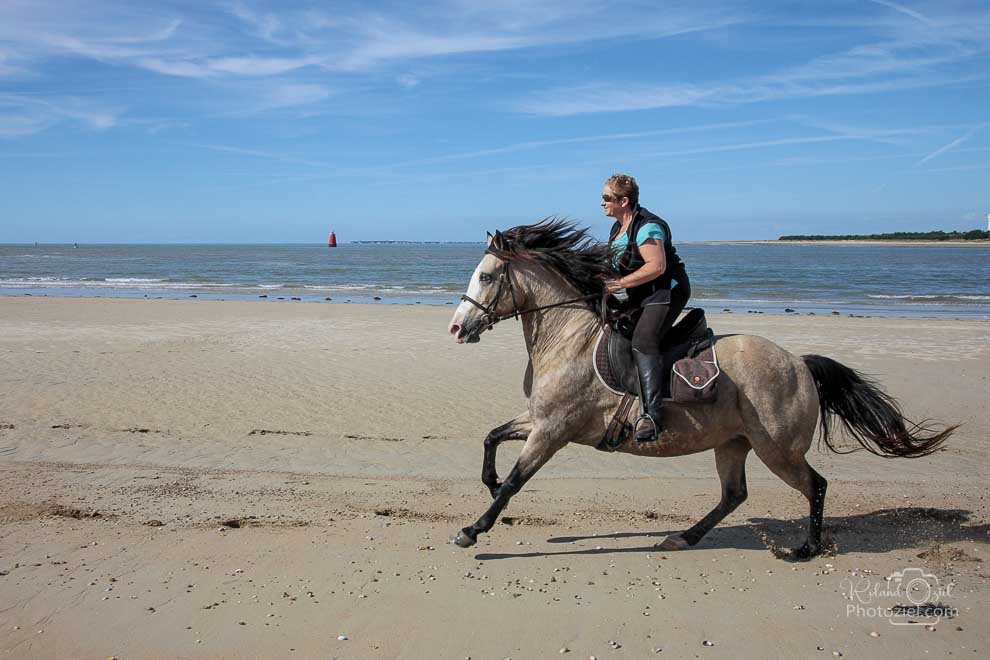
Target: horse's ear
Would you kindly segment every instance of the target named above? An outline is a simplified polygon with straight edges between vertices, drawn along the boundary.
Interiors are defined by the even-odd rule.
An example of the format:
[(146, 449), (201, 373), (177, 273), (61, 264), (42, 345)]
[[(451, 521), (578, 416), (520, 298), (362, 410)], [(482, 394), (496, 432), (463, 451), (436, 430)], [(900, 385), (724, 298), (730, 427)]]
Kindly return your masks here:
[(494, 247), (499, 250), (502, 250), (504, 247), (504, 237), (500, 230), (496, 230), (493, 240)]
[(494, 240), (494, 236), (489, 232), (487, 232), (487, 235), (486, 248), (490, 248), (491, 247)]

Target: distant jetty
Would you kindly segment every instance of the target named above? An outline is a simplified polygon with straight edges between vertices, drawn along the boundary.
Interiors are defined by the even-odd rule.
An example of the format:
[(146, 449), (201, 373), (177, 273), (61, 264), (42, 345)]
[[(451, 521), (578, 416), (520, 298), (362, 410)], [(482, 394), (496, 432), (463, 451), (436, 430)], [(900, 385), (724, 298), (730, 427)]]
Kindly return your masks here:
[(361, 244), (372, 245), (377, 244), (390, 245), (394, 244), (403, 245), (435, 245), (439, 244), (464, 245), (473, 245), (483, 243), (480, 241), (422, 241), (400, 240), (377, 240), (373, 241), (369, 240), (367, 241), (351, 241), (351, 244)]

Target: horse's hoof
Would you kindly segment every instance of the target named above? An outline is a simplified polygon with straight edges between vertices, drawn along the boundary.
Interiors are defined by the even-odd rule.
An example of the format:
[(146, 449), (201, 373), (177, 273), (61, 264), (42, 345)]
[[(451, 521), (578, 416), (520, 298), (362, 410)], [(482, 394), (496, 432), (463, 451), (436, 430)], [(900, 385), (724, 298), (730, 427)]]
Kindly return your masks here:
[(688, 549), (690, 546), (683, 538), (677, 535), (669, 536), (657, 546), (660, 549), (667, 551), (676, 551)]
[(472, 535), (469, 529), (465, 528), (458, 532), (456, 536), (451, 539), (451, 543), (452, 543), (462, 548), (468, 548), (472, 546), (476, 543), (476, 536)]
[(819, 553), (817, 550), (812, 550), (810, 546), (806, 543), (799, 548), (792, 549), (787, 557), (788, 560), (794, 562), (806, 562)]

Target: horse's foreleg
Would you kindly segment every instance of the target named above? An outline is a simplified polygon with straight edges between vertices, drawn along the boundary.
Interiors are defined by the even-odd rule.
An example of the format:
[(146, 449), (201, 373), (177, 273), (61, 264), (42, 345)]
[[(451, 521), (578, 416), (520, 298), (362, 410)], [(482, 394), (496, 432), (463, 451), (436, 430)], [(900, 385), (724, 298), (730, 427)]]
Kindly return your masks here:
[(494, 500), (501, 485), (498, 476), (496, 466), (497, 447), (503, 442), (509, 440), (526, 440), (532, 429), (532, 422), (528, 411), (506, 423), (491, 430), (486, 437), (484, 443), (484, 455), (482, 471), (482, 481), (489, 489)]
[(529, 436), (515, 465), (503, 484), (497, 489), (494, 501), (487, 510), (473, 525), (464, 528), (451, 540), (459, 546), (466, 548), (475, 544), (478, 534), (488, 532), (494, 525), (498, 517), (510, 500), (535, 473), (543, 466), (562, 445), (558, 443), (551, 443), (547, 437), (534, 430)]
[(747, 439), (736, 438), (716, 448), (715, 453), (717, 471), (720, 478), (722, 491), (719, 503), (701, 520), (681, 535), (668, 537), (661, 545), (662, 549), (673, 550), (683, 549), (697, 544), (700, 539), (747, 499), (747, 489), (745, 475), (745, 462), (751, 447)]

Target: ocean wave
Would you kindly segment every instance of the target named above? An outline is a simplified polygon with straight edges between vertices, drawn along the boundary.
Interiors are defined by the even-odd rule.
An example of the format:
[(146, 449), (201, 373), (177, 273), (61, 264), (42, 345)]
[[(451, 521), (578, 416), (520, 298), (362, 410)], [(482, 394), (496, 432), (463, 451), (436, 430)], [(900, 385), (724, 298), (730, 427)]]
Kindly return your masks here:
[(204, 282), (199, 283), (185, 282), (169, 282), (165, 280), (138, 278), (111, 278), (99, 280), (83, 279), (67, 279), (52, 277), (27, 277), (29, 278), (0, 279), (0, 287), (13, 288), (69, 288), (92, 289), (127, 289), (182, 290), (224, 288), (250, 288), (234, 283), (226, 283)]
[(19, 279), (11, 280), (9, 281), (23, 281), (32, 283), (41, 282), (53, 282), (62, 280), (63, 278), (52, 276), (33, 276)]
[(692, 295), (691, 301), (699, 302), (725, 304), (743, 304), (766, 305), (803, 305), (836, 306), (853, 305), (857, 303), (849, 301), (788, 299), (790, 298), (771, 299), (727, 298), (721, 297), (717, 298), (705, 297), (703, 293), (699, 295)]
[(421, 287), (408, 287), (400, 285), (389, 286), (387, 285), (365, 284), (336, 284), (332, 285), (301, 285), (303, 289), (322, 292), (345, 291), (390, 292), (417, 294), (442, 293), (450, 293), (457, 290), (440, 287), (419, 286)]
[(167, 282), (167, 279), (157, 278), (145, 278), (123, 277), (118, 278), (105, 278), (104, 281), (112, 283), (132, 283), (136, 284), (151, 283), (156, 283)]
[(990, 295), (955, 294), (867, 294), (868, 298), (888, 300), (913, 300), (929, 302), (936, 301), (949, 301), (949, 302), (961, 300), (984, 301), (990, 301)]

